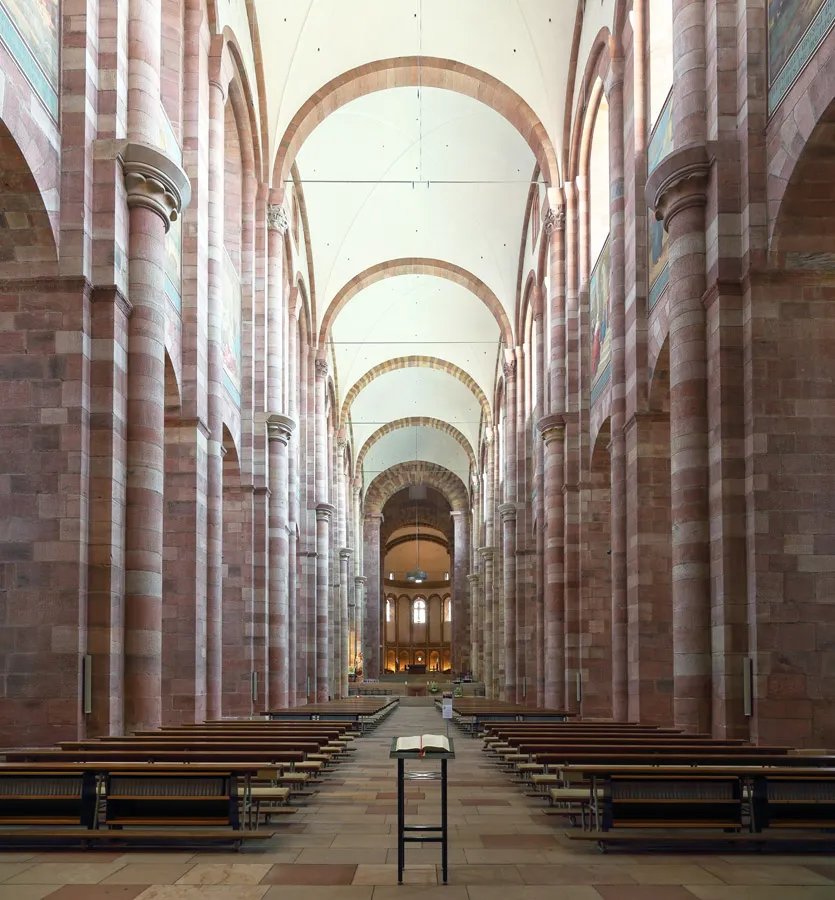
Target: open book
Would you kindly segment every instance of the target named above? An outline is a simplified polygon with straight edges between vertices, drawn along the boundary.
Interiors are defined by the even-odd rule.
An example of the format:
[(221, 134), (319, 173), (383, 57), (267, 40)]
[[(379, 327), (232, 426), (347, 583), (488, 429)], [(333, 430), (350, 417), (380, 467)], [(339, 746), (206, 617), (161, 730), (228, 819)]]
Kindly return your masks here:
[(395, 747), (396, 751), (417, 751), (422, 755), (441, 752), (449, 752), (450, 748), (449, 741), (445, 736), (436, 734), (426, 734), (415, 736), (398, 738)]

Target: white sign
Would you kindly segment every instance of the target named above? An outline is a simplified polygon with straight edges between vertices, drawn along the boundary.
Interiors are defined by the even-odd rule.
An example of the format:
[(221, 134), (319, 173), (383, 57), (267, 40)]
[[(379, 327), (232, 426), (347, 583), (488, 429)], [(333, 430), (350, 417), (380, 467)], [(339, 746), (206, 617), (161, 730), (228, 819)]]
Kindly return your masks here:
[(453, 702), (452, 698), (442, 698), (442, 719), (453, 719)]

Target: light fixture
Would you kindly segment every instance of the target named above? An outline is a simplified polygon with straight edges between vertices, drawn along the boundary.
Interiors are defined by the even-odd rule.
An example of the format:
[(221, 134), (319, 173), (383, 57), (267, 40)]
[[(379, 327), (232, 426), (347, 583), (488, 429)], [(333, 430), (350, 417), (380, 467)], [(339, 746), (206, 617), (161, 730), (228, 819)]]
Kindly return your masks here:
[(415, 506), (416, 518), (416, 568), (406, 573), (406, 581), (415, 584), (420, 584), (427, 580), (427, 573), (421, 569), (419, 557), (420, 549), (419, 516), (419, 508), (416, 502)]

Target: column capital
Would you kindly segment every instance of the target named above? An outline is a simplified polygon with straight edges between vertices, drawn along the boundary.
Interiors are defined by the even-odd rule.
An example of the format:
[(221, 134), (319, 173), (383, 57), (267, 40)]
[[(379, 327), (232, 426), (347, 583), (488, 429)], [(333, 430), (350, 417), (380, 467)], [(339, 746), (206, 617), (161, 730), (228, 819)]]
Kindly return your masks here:
[(191, 185), (187, 174), (177, 163), (155, 147), (136, 141), (125, 141), (118, 144), (117, 154), (122, 167), (127, 195), (127, 204), (129, 208), (139, 207), (148, 209), (157, 214), (163, 220), (166, 233), (170, 230), (171, 224), (178, 220), (191, 199)]
[(655, 212), (656, 219), (664, 222), (665, 229), (669, 231), (669, 223), (679, 212), (695, 206), (704, 207), (707, 202), (707, 187), (711, 163), (706, 144), (699, 143), (686, 146), (674, 151), (655, 168), (647, 180), (645, 194), (647, 203)]
[(608, 100), (612, 92), (623, 85), (624, 79), (624, 71), (625, 67), (623, 58), (615, 57), (610, 59), (610, 64), (604, 84), (604, 92)]
[(500, 505), (498, 509), (499, 515), (503, 522), (508, 521), (515, 521), (517, 516), (517, 505), (514, 503), (505, 503)]
[(537, 422), (537, 427), (546, 445), (550, 444), (553, 440), (564, 440), (566, 424), (562, 414), (554, 414), (542, 418)]
[(354, 579), (355, 585), (364, 586), (367, 582), (367, 577), (361, 575), (359, 576), (355, 576)]
[(558, 206), (549, 208), (544, 219), (543, 226), (545, 231), (549, 236), (555, 233), (564, 231), (566, 215), (564, 203)]
[(506, 381), (515, 380), (517, 369), (517, 364), (516, 351), (510, 347), (504, 350), (504, 357), (502, 361), (502, 370), (505, 380)]
[(329, 370), (328, 359), (321, 357), (317, 357), (314, 364), (315, 372), (315, 378), (323, 380), (327, 378)]
[(493, 559), (496, 553), (496, 548), (491, 546), (485, 546), (477, 549), (476, 551), (483, 560)]
[(376, 521), (378, 524), (382, 524), (384, 521), (384, 515), (380, 512), (366, 512), (364, 516), (364, 520), (370, 524)]
[(452, 510), (449, 515), (453, 518), (459, 518), (457, 517), (467, 518), (469, 515), (469, 511), (465, 510)]
[(466, 576), (468, 581), (472, 585), (477, 585), (480, 579), (480, 575), (476, 573), (471, 573)]
[(316, 521), (326, 521), (330, 522), (336, 513), (336, 510), (334, 506), (328, 503), (319, 503), (316, 507)]
[(340, 559), (346, 560), (350, 560), (352, 557), (354, 552), (352, 548), (340, 548), (339, 553)]
[(284, 208), (281, 204), (268, 204), (266, 210), (267, 228), (271, 231), (275, 231), (283, 236), (287, 231), (289, 227), (289, 220), (286, 212)]
[(276, 440), (287, 446), (292, 435), (297, 426), (296, 422), (292, 418), (279, 414), (270, 414), (266, 420), (267, 428), (268, 440), (272, 442)]

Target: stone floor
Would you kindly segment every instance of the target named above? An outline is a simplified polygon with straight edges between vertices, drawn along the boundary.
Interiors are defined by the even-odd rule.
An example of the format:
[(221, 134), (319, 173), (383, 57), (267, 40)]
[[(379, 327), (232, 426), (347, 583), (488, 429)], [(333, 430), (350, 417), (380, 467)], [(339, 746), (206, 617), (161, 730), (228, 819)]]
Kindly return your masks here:
[[(601, 854), (592, 846), (572, 844), (564, 838), (565, 821), (540, 814), (541, 802), (528, 798), (485, 759), (479, 742), (455, 734), (457, 757), (450, 765), (450, 884), (440, 885), (438, 845), (407, 847), (406, 885), (396, 885), (396, 803), (395, 764), (387, 758), (392, 735), (439, 732), (444, 726), (434, 709), (410, 707), (397, 710), (373, 734), (355, 743), (358, 748), (296, 815), (283, 817), (275, 839), (240, 853), (86, 853), (0, 854), (0, 900), (263, 900), (437, 900), (753, 900), (835, 900), (835, 856), (742, 856)], [(415, 782), (407, 790), (409, 822), (432, 824), (438, 820), (438, 785)]]

